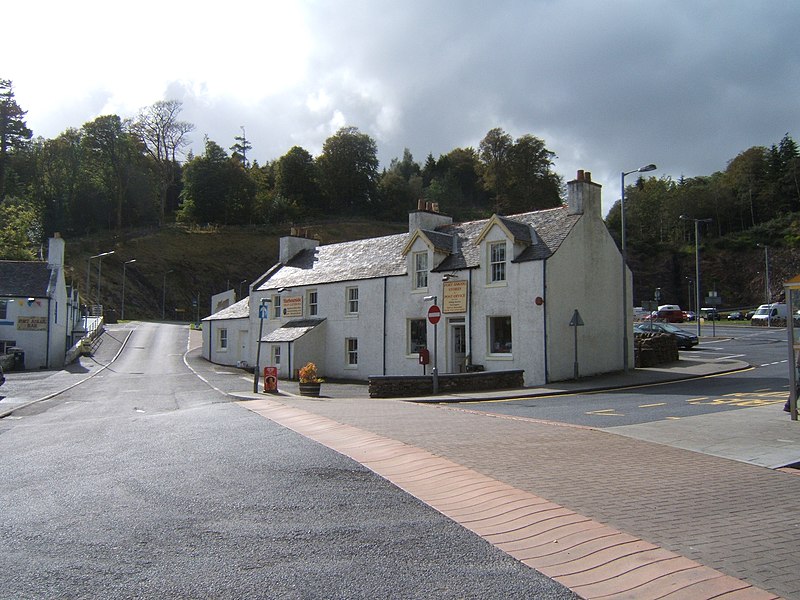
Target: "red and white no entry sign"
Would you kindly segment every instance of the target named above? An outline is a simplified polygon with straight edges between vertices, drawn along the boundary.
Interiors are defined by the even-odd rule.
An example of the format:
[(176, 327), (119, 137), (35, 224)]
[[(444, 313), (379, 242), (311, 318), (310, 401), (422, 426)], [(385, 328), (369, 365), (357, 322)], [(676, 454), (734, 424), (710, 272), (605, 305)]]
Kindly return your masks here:
[(441, 317), (441, 312), (440, 308), (436, 305), (432, 305), (428, 311), (428, 319), (430, 323), (434, 325), (438, 323)]

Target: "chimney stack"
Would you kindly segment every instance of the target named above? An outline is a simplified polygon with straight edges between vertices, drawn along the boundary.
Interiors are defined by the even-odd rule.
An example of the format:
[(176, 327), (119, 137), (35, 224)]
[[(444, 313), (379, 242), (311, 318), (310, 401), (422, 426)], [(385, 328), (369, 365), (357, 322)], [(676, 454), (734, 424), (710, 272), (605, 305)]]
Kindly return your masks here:
[(601, 186), (591, 181), (591, 172), (582, 170), (578, 170), (577, 175), (575, 180), (568, 182), (568, 195), (567, 202), (569, 214), (573, 215), (578, 214), (583, 214), (594, 217), (602, 218), (601, 211)]

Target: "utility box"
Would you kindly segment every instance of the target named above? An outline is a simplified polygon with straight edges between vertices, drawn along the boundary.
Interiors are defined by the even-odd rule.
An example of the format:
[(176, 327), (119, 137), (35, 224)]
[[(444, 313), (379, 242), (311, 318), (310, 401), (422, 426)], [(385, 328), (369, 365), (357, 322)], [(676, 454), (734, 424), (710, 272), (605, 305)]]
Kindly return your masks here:
[(25, 370), (25, 353), (23, 349), (18, 347), (9, 347), (6, 351), (7, 355), (11, 355), (13, 357), (12, 370), (17, 371), (21, 371)]

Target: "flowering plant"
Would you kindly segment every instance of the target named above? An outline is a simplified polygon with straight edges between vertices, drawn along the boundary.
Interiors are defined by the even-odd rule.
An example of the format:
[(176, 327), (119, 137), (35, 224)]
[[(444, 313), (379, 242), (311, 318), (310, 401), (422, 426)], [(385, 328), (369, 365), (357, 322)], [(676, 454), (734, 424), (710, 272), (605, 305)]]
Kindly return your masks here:
[(316, 365), (312, 362), (308, 362), (306, 365), (299, 370), (299, 381), (302, 383), (320, 383), (324, 381), (318, 377)]

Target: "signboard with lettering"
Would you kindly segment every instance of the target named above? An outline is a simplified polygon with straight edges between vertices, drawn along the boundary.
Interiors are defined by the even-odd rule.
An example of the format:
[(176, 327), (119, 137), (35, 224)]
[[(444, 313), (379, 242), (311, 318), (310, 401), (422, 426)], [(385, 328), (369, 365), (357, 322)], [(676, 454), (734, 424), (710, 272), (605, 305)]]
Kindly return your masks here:
[(443, 294), (442, 311), (445, 313), (462, 313), (467, 311), (467, 286), (468, 282), (465, 280), (457, 280), (455, 281), (447, 281), (443, 282)]
[(41, 316), (33, 316), (29, 317), (17, 317), (16, 329), (22, 331), (46, 331), (47, 327), (47, 317)]
[(303, 317), (303, 296), (291, 296), (289, 297), (283, 297), (281, 305), (282, 316), (287, 317)]

